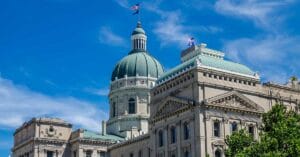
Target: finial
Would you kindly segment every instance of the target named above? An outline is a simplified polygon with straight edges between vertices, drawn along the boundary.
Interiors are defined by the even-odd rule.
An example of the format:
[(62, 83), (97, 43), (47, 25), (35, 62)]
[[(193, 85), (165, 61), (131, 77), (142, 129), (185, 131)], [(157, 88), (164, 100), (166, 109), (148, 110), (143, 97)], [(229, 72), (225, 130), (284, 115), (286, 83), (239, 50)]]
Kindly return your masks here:
[(137, 23), (137, 28), (141, 28), (142, 26), (141, 27), (141, 22), (139, 20)]

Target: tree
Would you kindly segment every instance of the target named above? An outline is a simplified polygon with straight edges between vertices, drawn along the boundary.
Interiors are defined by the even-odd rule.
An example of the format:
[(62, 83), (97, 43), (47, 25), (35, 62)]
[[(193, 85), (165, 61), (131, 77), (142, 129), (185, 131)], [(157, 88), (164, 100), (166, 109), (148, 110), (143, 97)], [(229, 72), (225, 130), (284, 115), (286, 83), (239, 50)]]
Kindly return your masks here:
[[(234, 134), (231, 136), (227, 137), (226, 141), (231, 141), (235, 140), (236, 142), (228, 144), (228, 148), (225, 153), (234, 151), (232, 150), (237, 150), (233, 155), (229, 154), (228, 157), (278, 157), (300, 157), (300, 116), (296, 112), (292, 110), (288, 110), (284, 105), (280, 104), (275, 104), (270, 111), (264, 114), (262, 119), (263, 125), (261, 128), (260, 141), (248, 143), (244, 145), (241, 145), (245, 141), (247, 141), (247, 134), (243, 132), (240, 133), (240, 135)], [(239, 145), (239, 143), (241, 148), (236, 149)]]
[(241, 131), (234, 132), (230, 137), (228, 136), (226, 137), (225, 142), (229, 148), (225, 151), (225, 153), (226, 157), (235, 157), (236, 155), (237, 154), (243, 151), (243, 148), (248, 147), (253, 143), (255, 142), (252, 136), (246, 133), (245, 134), (245, 130), (239, 130)]

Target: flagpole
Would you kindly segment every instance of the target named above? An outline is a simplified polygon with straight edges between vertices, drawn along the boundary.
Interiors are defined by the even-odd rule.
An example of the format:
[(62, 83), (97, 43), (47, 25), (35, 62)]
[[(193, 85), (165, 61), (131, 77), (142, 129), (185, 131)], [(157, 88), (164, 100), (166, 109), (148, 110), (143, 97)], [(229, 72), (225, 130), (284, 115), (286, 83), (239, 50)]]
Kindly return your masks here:
[(140, 18), (140, 12), (139, 10), (138, 17), (138, 21), (142, 20)]

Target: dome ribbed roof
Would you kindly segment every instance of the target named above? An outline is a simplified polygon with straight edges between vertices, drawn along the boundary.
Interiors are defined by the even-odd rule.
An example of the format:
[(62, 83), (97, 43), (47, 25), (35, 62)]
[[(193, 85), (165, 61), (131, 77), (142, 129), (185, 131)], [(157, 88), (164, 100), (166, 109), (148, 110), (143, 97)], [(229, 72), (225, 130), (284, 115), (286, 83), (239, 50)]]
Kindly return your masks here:
[(153, 57), (149, 55), (146, 51), (142, 51), (138, 52), (132, 51), (134, 52), (129, 53), (129, 55), (125, 57), (120, 61), (118, 62), (113, 71), (111, 79), (113, 82), (117, 77), (118, 79), (123, 78), (127, 75), (127, 77), (141, 76), (157, 78), (163, 74), (163, 68), (161, 64)]

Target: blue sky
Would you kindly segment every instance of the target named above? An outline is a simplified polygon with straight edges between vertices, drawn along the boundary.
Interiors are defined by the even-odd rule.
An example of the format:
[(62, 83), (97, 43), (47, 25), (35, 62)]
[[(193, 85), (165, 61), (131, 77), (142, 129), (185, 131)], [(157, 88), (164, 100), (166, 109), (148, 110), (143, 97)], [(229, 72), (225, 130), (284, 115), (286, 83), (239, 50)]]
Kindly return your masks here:
[[(99, 0), (5, 0), (0, 2), (0, 17), (1, 21), (0, 30), (0, 157), (8, 157), (13, 141), (12, 136), (14, 129), (33, 116), (49, 116), (62, 118), (74, 124), (76, 128), (82, 127), (94, 130), (100, 130), (100, 121), (107, 118), (108, 104), (107, 97), (111, 73), (116, 63), (130, 51), (130, 35), (132, 30), (136, 25), (137, 19), (129, 8), (138, 1), (120, 0), (105, 1)], [(198, 43), (204, 42), (211, 48), (224, 51), (227, 59), (242, 63), (247, 65), (260, 74), (263, 82), (272, 81), (283, 83), (292, 75), (300, 76), (300, 51), (300, 20), (299, 3), (295, 0), (278, 0), (274, 1), (246, 0), (240, 2), (233, 0), (183, 0), (179, 1), (167, 0), (159, 0), (155, 1), (141, 1), (141, 18), (142, 24), (148, 35), (148, 50), (164, 65), (165, 69), (169, 69), (178, 64), (181, 49), (186, 48), (188, 37), (193, 36)]]

